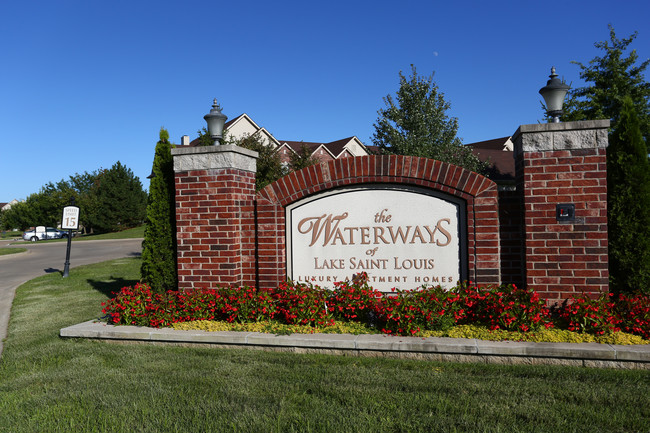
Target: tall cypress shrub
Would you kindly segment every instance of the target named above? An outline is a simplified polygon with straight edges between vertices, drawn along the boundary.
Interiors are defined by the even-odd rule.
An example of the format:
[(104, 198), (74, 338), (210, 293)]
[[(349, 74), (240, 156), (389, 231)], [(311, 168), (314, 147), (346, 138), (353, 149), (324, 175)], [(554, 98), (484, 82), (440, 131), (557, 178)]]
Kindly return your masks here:
[(650, 294), (650, 164), (641, 131), (640, 124), (632, 99), (628, 96), (624, 100), (619, 119), (614, 128), (610, 141), (607, 158), (609, 259), (610, 283), (611, 290), (618, 293), (630, 292), (640, 290)]
[(144, 239), (142, 246), (141, 280), (149, 285), (156, 292), (160, 293), (177, 289), (176, 238), (176, 232), (174, 198), (175, 194), (173, 164), (168, 132), (163, 128), (161, 128), (158, 141), (156, 146), (149, 192)]

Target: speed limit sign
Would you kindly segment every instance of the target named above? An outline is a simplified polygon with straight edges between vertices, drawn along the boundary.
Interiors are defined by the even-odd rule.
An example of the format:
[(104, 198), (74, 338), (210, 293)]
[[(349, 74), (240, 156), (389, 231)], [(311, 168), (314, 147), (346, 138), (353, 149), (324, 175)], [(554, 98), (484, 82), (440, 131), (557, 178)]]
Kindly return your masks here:
[(62, 230), (78, 230), (79, 224), (79, 219), (80, 211), (79, 207), (75, 206), (66, 206), (63, 210), (63, 214), (62, 218), (61, 227)]

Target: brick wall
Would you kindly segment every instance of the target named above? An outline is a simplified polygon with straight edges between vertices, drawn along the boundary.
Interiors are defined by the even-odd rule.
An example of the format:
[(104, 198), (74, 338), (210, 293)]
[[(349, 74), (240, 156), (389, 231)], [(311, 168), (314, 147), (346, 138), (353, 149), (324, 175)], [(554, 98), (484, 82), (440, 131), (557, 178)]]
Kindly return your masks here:
[(504, 283), (511, 283), (521, 287), (525, 287), (525, 258), (523, 253), (524, 237), (523, 211), (522, 192), (511, 188), (503, 188), (499, 190), (499, 212), (500, 230), (501, 276)]

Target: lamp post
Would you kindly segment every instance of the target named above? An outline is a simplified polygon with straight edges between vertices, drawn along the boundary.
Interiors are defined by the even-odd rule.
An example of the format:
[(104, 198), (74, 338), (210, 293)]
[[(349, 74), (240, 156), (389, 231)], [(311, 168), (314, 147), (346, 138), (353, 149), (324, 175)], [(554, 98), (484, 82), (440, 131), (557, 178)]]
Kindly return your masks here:
[(222, 138), (223, 131), (224, 125), (228, 117), (221, 112), (221, 108), (218, 103), (216, 97), (213, 101), (212, 109), (210, 110), (209, 114), (205, 115), (204, 118), (208, 125), (208, 130), (210, 137), (214, 140), (213, 145), (219, 145)]
[(547, 114), (552, 118), (552, 123), (560, 123), (559, 117), (564, 113), (562, 109), (565, 96), (570, 88), (564, 81), (557, 78), (558, 76), (555, 72), (555, 67), (551, 67), (551, 75), (549, 75), (550, 80), (547, 81), (547, 85), (539, 90), (539, 92), (544, 99), (547, 110)]

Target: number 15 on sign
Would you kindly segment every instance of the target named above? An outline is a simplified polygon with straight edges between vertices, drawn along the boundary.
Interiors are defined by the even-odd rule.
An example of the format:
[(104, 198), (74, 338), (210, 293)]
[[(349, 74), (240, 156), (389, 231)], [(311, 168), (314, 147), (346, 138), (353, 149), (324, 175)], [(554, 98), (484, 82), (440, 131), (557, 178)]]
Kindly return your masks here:
[(80, 211), (79, 207), (75, 206), (68, 206), (63, 208), (63, 213), (61, 227), (62, 230), (78, 230), (79, 224), (79, 217)]

